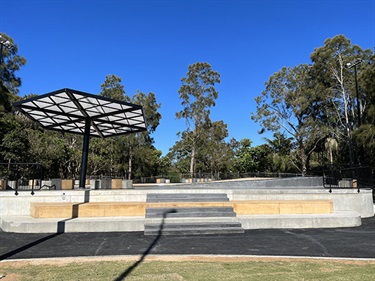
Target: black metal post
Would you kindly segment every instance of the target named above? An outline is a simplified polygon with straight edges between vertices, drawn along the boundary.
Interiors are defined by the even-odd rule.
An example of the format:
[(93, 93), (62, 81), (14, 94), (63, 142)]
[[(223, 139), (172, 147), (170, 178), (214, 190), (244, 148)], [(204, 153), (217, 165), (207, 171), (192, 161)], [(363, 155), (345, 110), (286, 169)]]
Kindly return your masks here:
[(357, 115), (358, 129), (361, 125), (361, 123), (360, 108), (359, 91), (358, 89), (357, 72), (357, 65), (354, 65), (355, 82), (356, 92), (357, 108)]
[(79, 188), (85, 188), (86, 176), (87, 167), (88, 155), (89, 146), (90, 134), (91, 121), (88, 117), (85, 121), (85, 126), (84, 139), (82, 152), (81, 169), (80, 179), (79, 184)]
[[(357, 105), (357, 121), (358, 129), (361, 125), (361, 113), (360, 106), (359, 91), (358, 87), (357, 70), (357, 65), (354, 66), (355, 80), (356, 95)], [(359, 151), (359, 159), (360, 165), (364, 163), (364, 152), (363, 145), (360, 144)], [(359, 189), (358, 190), (359, 192)]]
[[(354, 67), (355, 83), (356, 96), (357, 108), (357, 127), (358, 129), (361, 125), (361, 113), (360, 102), (358, 85), (357, 72), (357, 65), (359, 65), (362, 61), (359, 57), (352, 62), (346, 64), (346, 67), (350, 69), (350, 68)], [(363, 145), (359, 145), (359, 163), (360, 165), (363, 164), (364, 158), (365, 160)]]

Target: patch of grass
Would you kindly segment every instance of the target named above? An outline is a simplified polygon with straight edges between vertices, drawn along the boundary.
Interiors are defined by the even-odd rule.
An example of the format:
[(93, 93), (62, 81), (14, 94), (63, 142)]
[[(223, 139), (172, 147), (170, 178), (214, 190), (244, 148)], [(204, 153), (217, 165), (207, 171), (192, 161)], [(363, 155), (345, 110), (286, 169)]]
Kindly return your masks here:
[[(138, 266), (127, 276), (125, 280), (145, 280), (149, 281), (158, 280), (169, 280), (173, 281), (184, 280), (213, 280), (266, 280), (333, 280), (354, 281), (375, 280), (375, 264), (363, 262), (359, 263), (349, 263), (330, 261), (256, 261), (236, 262), (178, 261), (145, 261)], [(126, 261), (91, 261), (87, 262), (68, 263), (60, 265), (58, 264), (34, 264), (0, 263), (0, 273), (6, 275), (3, 281), (12, 280), (110, 280), (115, 280), (134, 264), (134, 262)]]

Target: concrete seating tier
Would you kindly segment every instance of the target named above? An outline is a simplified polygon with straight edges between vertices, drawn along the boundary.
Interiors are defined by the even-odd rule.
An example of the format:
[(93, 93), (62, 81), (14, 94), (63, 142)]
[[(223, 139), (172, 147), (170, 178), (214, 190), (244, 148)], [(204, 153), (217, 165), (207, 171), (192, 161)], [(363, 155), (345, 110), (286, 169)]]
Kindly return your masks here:
[(254, 201), (242, 200), (240, 201), (218, 202), (162, 202), (158, 203), (138, 202), (99, 202), (77, 203), (54, 203), (32, 202), (30, 205), (30, 215), (34, 218), (66, 218), (89, 217), (109, 217), (132, 216), (145, 216), (146, 212), (146, 208), (194, 208), (231, 207), (237, 215), (279, 214), (328, 214), (333, 212), (333, 204), (331, 200), (285, 200), (264, 201), (266, 200)]

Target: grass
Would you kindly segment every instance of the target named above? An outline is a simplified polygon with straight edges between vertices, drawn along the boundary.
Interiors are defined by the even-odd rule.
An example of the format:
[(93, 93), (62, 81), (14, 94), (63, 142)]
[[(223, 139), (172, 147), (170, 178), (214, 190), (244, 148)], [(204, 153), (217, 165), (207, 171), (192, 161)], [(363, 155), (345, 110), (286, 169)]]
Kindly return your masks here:
[[(370, 280), (375, 280), (375, 262), (324, 261), (320, 260), (299, 261), (295, 260), (235, 261), (145, 261), (131, 271), (124, 280), (171, 280), (175, 281), (182, 280), (216, 280), (273, 280), (348, 280), (352, 281), (359, 280), (363, 281)], [(96, 261), (53, 263), (45, 263), (41, 261), (32, 263), (26, 262), (0, 262), (0, 274), (5, 275), (4, 281), (23, 280), (111, 280), (122, 280), (124, 273), (135, 263), (131, 261)]]

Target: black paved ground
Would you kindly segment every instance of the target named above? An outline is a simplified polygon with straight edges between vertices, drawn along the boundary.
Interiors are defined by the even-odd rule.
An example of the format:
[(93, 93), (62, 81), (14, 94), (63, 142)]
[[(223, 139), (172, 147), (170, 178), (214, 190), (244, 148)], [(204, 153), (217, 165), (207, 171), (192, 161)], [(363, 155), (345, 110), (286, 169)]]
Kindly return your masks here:
[(321, 229), (295, 229), (273, 230), (248, 230), (244, 234), (226, 235), (173, 236), (144, 236), (143, 232), (123, 233), (74, 233), (52, 234), (21, 234), (0, 232), (0, 260), (11, 259), (89, 256), (122, 255), (145, 255), (150, 254), (165, 255), (176, 254), (233, 255), (300, 256), (327, 257), (358, 258), (375, 258), (375, 218), (363, 219), (363, 225), (355, 228)]

